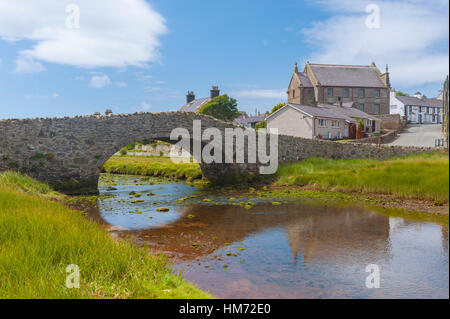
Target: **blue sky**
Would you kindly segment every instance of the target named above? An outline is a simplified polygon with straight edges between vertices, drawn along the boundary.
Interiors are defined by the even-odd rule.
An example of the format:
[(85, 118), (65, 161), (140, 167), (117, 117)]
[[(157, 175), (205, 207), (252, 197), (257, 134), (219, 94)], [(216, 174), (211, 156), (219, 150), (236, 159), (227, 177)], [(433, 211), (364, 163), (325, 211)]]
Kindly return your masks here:
[[(193, 90), (198, 98), (208, 96), (211, 85), (219, 85), (222, 92), (236, 98), (240, 109), (248, 112), (265, 111), (285, 99), (285, 92), (291, 76), (294, 62), (298, 62), (302, 69), (305, 62), (346, 64), (370, 64), (373, 60), (383, 70), (387, 62), (390, 66), (392, 84), (396, 89), (412, 93), (420, 91), (431, 97), (436, 96), (448, 71), (448, 1), (354, 1), (350, 0), (282, 1), (230, 0), (225, 1), (125, 0), (70, 0), (14, 1), (0, 0), (0, 118), (46, 117), (90, 114), (111, 109), (117, 113), (174, 111), (184, 104), (186, 91)], [(371, 12), (364, 11), (369, 4), (375, 4), (379, 10), (379, 28), (367, 28), (366, 21)], [(67, 25), (67, 19), (77, 16), (70, 4), (75, 4), (79, 11), (78, 25)]]

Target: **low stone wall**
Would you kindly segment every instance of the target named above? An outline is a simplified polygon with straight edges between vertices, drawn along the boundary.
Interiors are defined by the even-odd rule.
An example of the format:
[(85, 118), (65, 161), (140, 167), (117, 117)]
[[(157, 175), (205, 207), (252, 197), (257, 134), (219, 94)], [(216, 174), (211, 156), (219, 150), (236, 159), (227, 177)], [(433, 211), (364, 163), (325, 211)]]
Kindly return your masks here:
[(382, 135), (378, 136), (374, 136), (351, 141), (348, 142), (355, 143), (360, 143), (381, 144), (387, 144), (392, 142), (397, 138), (398, 132), (395, 130), (390, 130), (390, 131)]

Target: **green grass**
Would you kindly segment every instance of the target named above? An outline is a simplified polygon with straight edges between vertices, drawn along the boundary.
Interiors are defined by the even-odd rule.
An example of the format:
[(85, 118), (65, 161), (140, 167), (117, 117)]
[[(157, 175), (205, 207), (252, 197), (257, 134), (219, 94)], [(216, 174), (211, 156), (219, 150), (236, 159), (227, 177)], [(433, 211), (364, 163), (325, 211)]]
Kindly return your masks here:
[(108, 173), (117, 174), (143, 175), (148, 176), (156, 176), (193, 180), (202, 178), (202, 175), (200, 167), (197, 163), (173, 163), (170, 158), (160, 157), (114, 156), (104, 164), (103, 170)]
[(321, 191), (353, 191), (365, 193), (391, 194), (403, 198), (413, 198), (449, 202), (449, 154), (435, 154), (428, 154), (414, 155), (382, 161), (364, 159), (348, 160), (336, 160), (317, 158), (312, 158), (305, 161), (291, 164), (282, 165), (277, 173), (276, 185), (289, 186), (308, 186)]
[[(212, 296), (199, 290), (171, 272), (167, 259), (160, 255), (150, 255), (145, 249), (136, 247), (125, 241), (116, 241), (100, 226), (86, 219), (81, 212), (69, 209), (53, 199), (63, 199), (64, 196), (54, 192), (45, 184), (37, 182), (28, 177), (9, 172), (0, 173), (0, 298), (204, 298)], [(80, 270), (80, 289), (69, 289), (65, 287), (66, 275), (65, 269), (70, 264), (77, 264)]]

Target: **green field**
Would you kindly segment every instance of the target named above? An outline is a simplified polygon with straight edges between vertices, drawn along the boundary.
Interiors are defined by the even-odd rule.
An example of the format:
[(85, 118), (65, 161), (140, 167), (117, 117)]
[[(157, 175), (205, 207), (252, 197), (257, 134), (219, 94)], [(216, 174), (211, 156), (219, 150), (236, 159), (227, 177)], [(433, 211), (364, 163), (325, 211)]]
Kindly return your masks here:
[(345, 160), (335, 160), (319, 158), (311, 158), (305, 161), (281, 166), (278, 171), (275, 185), (284, 186), (306, 186), (323, 191), (339, 191), (343, 192), (354, 191), (364, 193), (390, 194), (402, 198), (409, 198), (433, 200), (445, 203), (449, 201), (449, 154), (438, 154), (434, 153), (415, 155), (383, 161), (365, 159)]
[(171, 178), (193, 180), (202, 178), (202, 173), (200, 167), (197, 163), (173, 163), (170, 158), (162, 157), (153, 157), (113, 156), (104, 165), (103, 170), (108, 173), (117, 174), (125, 174), (136, 175), (169, 177)]
[[(0, 174), (0, 298), (207, 298), (211, 296), (201, 291), (178, 276), (172, 274), (168, 261), (164, 256), (151, 255), (144, 249), (136, 247), (124, 241), (116, 241), (100, 226), (86, 219), (81, 212), (70, 209), (58, 202), (63, 200), (63, 196), (53, 191), (45, 184), (37, 182), (30, 178), (16, 173), (6, 172)], [(79, 265), (80, 275), (80, 288), (66, 289), (66, 267), (70, 264)]]

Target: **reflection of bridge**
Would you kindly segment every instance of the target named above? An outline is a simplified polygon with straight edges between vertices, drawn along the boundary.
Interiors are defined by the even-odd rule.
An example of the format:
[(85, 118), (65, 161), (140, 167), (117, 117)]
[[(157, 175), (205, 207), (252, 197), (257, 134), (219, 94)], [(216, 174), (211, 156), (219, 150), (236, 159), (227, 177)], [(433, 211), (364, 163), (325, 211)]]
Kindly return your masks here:
[[(39, 119), (5, 120), (0, 121), (0, 171), (12, 169), (29, 174), (38, 179), (47, 181), (60, 190), (70, 193), (82, 193), (97, 192), (98, 178), (103, 164), (120, 149), (132, 142), (157, 139), (169, 142), (172, 130), (176, 128), (186, 128), (193, 137), (193, 120), (201, 120), (203, 133), (206, 128), (217, 128), (225, 137), (224, 128), (234, 128), (232, 124), (219, 121), (211, 117), (192, 113), (173, 112), (171, 113), (140, 113), (125, 115), (94, 116)], [(313, 157), (338, 158), (375, 158), (382, 159), (394, 156), (399, 156), (418, 151), (431, 150), (396, 147), (377, 147), (367, 144), (340, 143), (321, 141), (284, 136), (279, 136), (279, 145), (278, 154), (278, 163), (290, 162)], [(214, 182), (231, 183), (250, 178), (259, 172), (257, 165), (248, 163), (236, 164), (214, 164), (201, 164), (203, 175)], [(203, 136), (199, 144), (203, 146), (209, 142), (210, 136)]]
[[(138, 237), (140, 242), (148, 240), (152, 244), (165, 251), (179, 254), (187, 260), (208, 255), (220, 248), (226, 247), (226, 243), (237, 245), (250, 235), (258, 233), (266, 230), (280, 228), (286, 232), (295, 263), (298, 253), (303, 255), (305, 261), (318, 258), (348, 258), (348, 251), (362, 251), (361, 256), (366, 255), (373, 257), (378, 254), (386, 256), (389, 238), (389, 218), (380, 214), (367, 212), (363, 208), (349, 207), (318, 206), (302, 204), (275, 206), (268, 204), (258, 204), (253, 207), (251, 211), (244, 211), (240, 206), (197, 206), (185, 209), (180, 219), (163, 227), (156, 229), (123, 232), (123, 236)], [(191, 214), (195, 215), (194, 220), (187, 217)]]

